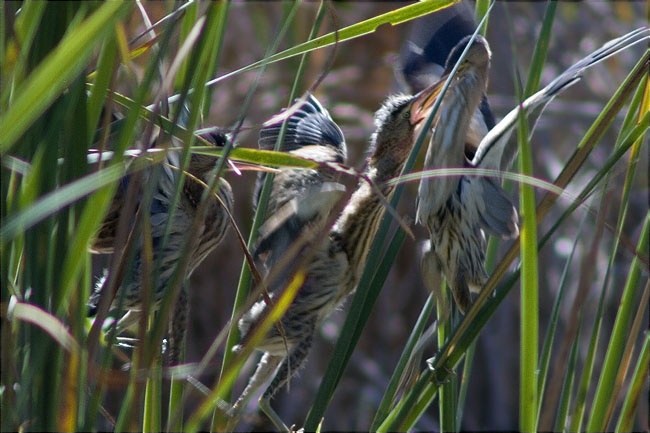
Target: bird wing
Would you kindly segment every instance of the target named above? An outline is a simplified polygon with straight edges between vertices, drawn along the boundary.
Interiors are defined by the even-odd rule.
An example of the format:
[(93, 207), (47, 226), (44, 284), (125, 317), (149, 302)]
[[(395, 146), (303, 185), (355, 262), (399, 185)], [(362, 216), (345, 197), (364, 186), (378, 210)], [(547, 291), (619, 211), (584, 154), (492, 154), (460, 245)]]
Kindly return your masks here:
[(521, 104), (509, 112), (482, 140), (472, 161), (472, 165), (483, 168), (505, 170), (510, 166), (517, 153), (516, 144), (508, 146), (509, 138), (517, 122), (519, 111), (522, 109), (527, 113), (549, 102), (562, 91), (571, 86), (581, 78), (581, 74), (588, 68), (621, 51), (650, 38), (650, 28), (641, 28), (608, 42), (599, 49), (593, 52), (576, 63), (556, 78), (548, 85), (528, 98)]
[[(308, 94), (306, 101), (286, 119), (286, 124), (284, 140), (279, 149), (286, 152), (294, 152), (294, 154), (312, 159), (318, 162), (332, 162), (343, 163), (348, 155), (343, 134), (340, 128), (332, 119), (327, 111), (312, 94)], [(280, 135), (282, 124), (281, 120), (280, 122), (267, 126), (260, 130), (260, 135), (258, 143), (260, 149), (273, 149)], [(259, 172), (254, 190), (253, 203), (255, 210), (259, 202), (259, 199), (266, 175)], [(311, 152), (307, 149), (320, 147), (324, 150), (320, 152)]]
[(403, 78), (405, 90), (411, 94), (417, 93), (441, 78), (449, 54), (454, 46), (464, 37), (473, 33), (476, 27), (471, 8), (465, 3), (459, 3), (415, 20), (410, 25), (408, 36), (400, 51), (400, 61), (396, 72), (399, 78)]
[(324, 182), (311, 185), (303, 189), (300, 194), (283, 203), (278, 209), (269, 216), (259, 230), (258, 242), (253, 251), (254, 260), (262, 259), (269, 268), (280, 259), (292, 243), (300, 237), (306, 226), (316, 226), (325, 220), (328, 212), (323, 212), (324, 209), (330, 209), (345, 192), (345, 186), (336, 182)]
[[(302, 233), (306, 226), (316, 225), (325, 220), (331, 208), (345, 190), (343, 185), (336, 182), (335, 176), (318, 169), (303, 170), (285, 168), (275, 175), (267, 209), (267, 219), (260, 228), (258, 243), (253, 252), (254, 259), (263, 258), (268, 267), (273, 265)], [(306, 99), (287, 119), (284, 140), (279, 149), (319, 162), (344, 162), (346, 155), (345, 141), (342, 132), (326, 110), (313, 95), (309, 94)], [(259, 148), (272, 148), (280, 135), (282, 121), (265, 127), (260, 131)], [(257, 181), (254, 200), (257, 207), (265, 175), (259, 174)]]
[[(482, 72), (475, 70), (468, 66), (469, 69), (452, 82), (448, 88), (436, 117), (434, 130), (426, 153), (423, 169), (456, 168), (465, 166), (468, 139), (474, 139), (468, 131), (472, 130), (479, 137), (487, 128), (478, 128), (474, 119), (483, 117), (477, 111), (484, 97), (486, 82), (487, 69)], [(456, 176), (445, 176), (434, 178), (422, 178), (419, 186), (416, 219), (420, 224), (426, 224), (438, 211), (444, 207), (450, 196), (456, 192), (459, 185), (460, 178)], [(485, 40), (479, 36), (475, 41), (475, 45), (471, 47), (473, 53), (484, 53), (489, 59), (489, 49)], [(463, 51), (469, 40), (463, 39), (452, 51), (451, 56), (455, 56), (458, 51)], [(485, 68), (489, 68), (489, 60), (486, 64)]]
[[(343, 133), (337, 124), (333, 121), (328, 112), (313, 95), (309, 94), (307, 100), (288, 118), (283, 142), (279, 149), (283, 151), (291, 151), (306, 145), (316, 144), (338, 148), (345, 145)], [(260, 132), (259, 145), (260, 149), (272, 149), (281, 133), (282, 121), (264, 128)]]
[[(506, 170), (511, 164), (517, 152), (516, 144), (508, 144), (510, 136), (517, 122), (520, 108), (528, 112), (548, 103), (558, 94), (579, 80), (584, 70), (628, 47), (648, 38), (648, 29), (638, 29), (622, 37), (612, 40), (599, 49), (585, 57), (569, 68), (541, 90), (525, 100), (522, 104), (511, 111), (485, 136), (479, 145), (471, 164), (477, 167), (498, 170)], [(476, 207), (470, 211), (479, 217), (482, 228), (491, 234), (506, 239), (518, 236), (517, 213), (508, 195), (501, 187), (496, 179), (485, 177), (471, 177), (468, 184), (464, 184), (463, 193), (475, 199), (463, 201), (472, 204)]]
[(464, 205), (469, 218), (473, 218), (485, 232), (503, 239), (515, 238), (519, 234), (518, 223), (518, 213), (512, 202), (508, 193), (502, 188), (498, 179), (482, 176), (465, 176), (461, 188), (461, 200)]

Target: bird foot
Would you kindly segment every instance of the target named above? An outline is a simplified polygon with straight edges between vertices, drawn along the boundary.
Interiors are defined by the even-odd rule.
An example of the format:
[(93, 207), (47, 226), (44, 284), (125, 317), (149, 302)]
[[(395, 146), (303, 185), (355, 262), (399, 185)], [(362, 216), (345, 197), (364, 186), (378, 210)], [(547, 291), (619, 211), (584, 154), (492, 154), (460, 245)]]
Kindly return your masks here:
[(270, 405), (270, 398), (265, 398), (263, 397), (259, 399), (259, 407), (266, 415), (271, 421), (279, 431), (288, 432), (294, 432), (295, 426), (293, 424), (291, 428), (288, 427)]
[(438, 385), (443, 385), (447, 383), (451, 380), (451, 376), (456, 374), (454, 370), (447, 367), (446, 365), (441, 368), (436, 368), (434, 365), (435, 361), (436, 361), (434, 356), (426, 361), (428, 368), (432, 371), (433, 375), (433, 381)]

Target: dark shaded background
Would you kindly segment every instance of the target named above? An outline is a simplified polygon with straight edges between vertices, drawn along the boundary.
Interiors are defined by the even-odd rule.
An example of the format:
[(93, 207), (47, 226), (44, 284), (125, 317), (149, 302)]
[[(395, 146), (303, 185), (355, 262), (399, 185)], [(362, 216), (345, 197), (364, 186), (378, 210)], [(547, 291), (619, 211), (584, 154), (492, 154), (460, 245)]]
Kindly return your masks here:
[[(418, 244), (407, 238), (325, 417), (325, 430), (367, 430), (404, 344), (427, 296), (419, 275)], [(350, 164), (360, 166), (372, 128), (372, 115), (385, 97), (396, 89), (393, 66), (409, 25), (380, 27), (375, 33), (338, 45), (334, 64), (316, 94), (342, 128), (348, 144)], [(463, 424), (465, 430), (514, 430), (518, 428), (519, 291), (515, 288), (493, 317), (479, 339)], [(536, 176), (552, 181), (610, 96), (640, 56), (644, 46), (625, 52), (588, 71), (583, 80), (552, 103), (539, 123), (533, 137)], [(648, 23), (645, 2), (563, 2), (559, 4), (542, 81), (543, 86), (567, 67), (608, 40)], [(228, 324), (243, 257), (232, 231), (214, 253), (208, 257), (191, 278), (191, 324), (188, 337), (186, 362), (199, 362), (216, 335)], [(493, 53), (489, 95), (497, 120), (514, 107), (513, 62), (518, 66), (521, 77), (526, 77), (544, 12), (544, 4), (529, 2), (498, 3), (490, 18), (488, 36)], [(241, 107), (246, 94), (258, 76), (256, 71), (240, 74), (215, 86), (211, 113), (205, 124), (232, 125), (245, 114), (244, 130), (238, 138), (240, 146), (255, 147), (260, 124), (287, 104), (298, 60), (294, 59), (267, 66), (250, 107)], [(278, 2), (235, 2), (230, 9), (228, 25), (218, 76), (263, 58), (279, 27), (283, 5)], [(577, 258), (571, 266), (567, 301), (562, 314), (560, 328), (570, 320), (569, 307), (581, 273), (580, 261), (592, 242), (597, 210), (584, 205), (561, 229), (540, 253), (540, 319), (541, 343), (566, 257), (575, 238), (579, 219), (588, 211), (588, 226), (578, 242)], [(306, 366), (291, 383), (290, 392), (281, 391), (272, 403), (287, 424), (301, 425), (313, 400), (345, 316), (345, 308), (332, 316), (320, 330)], [(335, 2), (336, 23), (326, 19), (323, 32), (343, 27), (404, 5), (396, 2)], [(639, 164), (640, 170), (624, 232), (633, 241), (637, 240), (648, 204), (647, 146)], [(241, 176), (226, 175), (235, 192), (235, 217), (241, 231), (247, 236), (252, 219), (251, 198), (255, 174), (246, 173)], [(608, 132), (568, 190), (576, 194), (602, 165), (615, 145), (615, 132)], [(610, 329), (632, 255), (624, 247), (618, 256), (603, 330)], [(612, 242), (611, 228), (601, 242), (593, 286), (593, 294), (585, 304), (586, 323), (591, 323)], [(307, 37), (318, 4), (305, 3), (280, 48), (300, 43)], [(607, 193), (610, 208), (608, 221), (614, 225), (625, 167), (620, 163)], [(321, 74), (333, 47), (312, 53), (302, 91)], [(413, 217), (417, 184), (410, 184), (402, 199), (399, 213)], [(271, 429), (265, 417), (250, 414), (239, 427), (243, 429)], [(417, 426), (418, 430), (437, 429), (437, 412), (435, 403)], [(563, 198), (539, 228), (543, 234), (571, 201)], [(256, 355), (250, 359), (242, 373), (235, 392), (239, 394), (258, 360)], [(221, 352), (207, 375), (198, 379), (204, 384), (212, 387), (221, 362)], [(153, 18), (164, 15), (164, 4), (146, 4)], [(605, 347), (600, 347), (595, 372), (600, 368)], [(435, 354), (435, 347), (429, 348), (424, 357)], [(647, 430), (647, 409), (641, 416)], [(418, 228), (419, 241), (425, 232)]]

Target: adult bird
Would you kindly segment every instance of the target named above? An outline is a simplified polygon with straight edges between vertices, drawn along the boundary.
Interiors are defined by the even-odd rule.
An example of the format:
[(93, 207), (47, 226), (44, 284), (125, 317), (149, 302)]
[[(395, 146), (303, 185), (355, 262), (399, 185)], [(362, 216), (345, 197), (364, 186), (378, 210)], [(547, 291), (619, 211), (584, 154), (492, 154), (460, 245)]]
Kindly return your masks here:
[[(454, 66), (459, 57), (450, 62), (452, 50), (456, 56), (462, 54), (454, 49), (460, 41), (473, 34), (476, 28), (473, 9), (465, 2), (460, 2), (428, 15), (418, 18), (411, 23), (405, 41), (400, 49), (399, 60), (395, 72), (400, 86), (410, 93), (414, 94), (435, 83), (450, 72), (449, 65)], [(483, 137), (495, 124), (495, 119), (490, 107), (487, 95), (483, 95), (479, 105), (471, 119), (469, 133), (470, 139), (478, 144)]]
[[(205, 188), (213, 175), (218, 158), (213, 156), (195, 153), (191, 155), (178, 199), (174, 206), (174, 194), (181, 177), (180, 151), (176, 150), (166, 150), (164, 163), (148, 172), (140, 190), (134, 195), (138, 207), (148, 206), (152, 256), (152, 275), (145, 275), (145, 236), (133, 223), (128, 223), (135, 234), (131, 265), (126, 265), (115, 295), (104, 293), (109, 279), (108, 270), (100, 279), (88, 301), (89, 317), (96, 314), (100, 299), (104, 296), (111, 296), (111, 307), (120, 307), (128, 312), (118, 322), (118, 333), (136, 322), (142, 309), (143, 281), (150, 279), (152, 285), (149, 301), (149, 311), (156, 310), (175, 270), (194, 220), (198, 218), (199, 224), (196, 238), (188, 241), (192, 242), (191, 251), (184, 277), (188, 277), (224, 237), (228, 227), (228, 215), (233, 209), (233, 193), (226, 179), (219, 178), (216, 194), (209, 198), (201, 214), (197, 214)], [(115, 253), (115, 238), (120, 218), (130, 218), (123, 213), (131, 176), (126, 176), (119, 186), (91, 249), (94, 253)], [(227, 135), (221, 128), (209, 128), (199, 136), (215, 147), (226, 145)], [(188, 302), (182, 291), (179, 303)], [(148, 190), (152, 194), (147, 201)]]
[[(488, 177), (458, 176), (441, 176), (421, 179), (418, 193), (417, 221), (429, 229), (430, 249), (424, 252), (422, 269), (439, 302), (443, 299), (438, 292), (441, 281), (436, 276), (444, 275), (460, 310), (464, 312), (471, 303), (470, 291), (478, 291), (488, 277), (484, 267), (486, 242), (483, 230), (506, 239), (518, 235), (517, 213), (508, 196), (496, 180)], [(468, 135), (471, 121), (486, 91), (491, 54), (486, 40), (480, 35), (469, 46), (471, 38), (466, 36), (450, 53), (446, 69), (450, 72), (463, 51), (468, 48), (465, 58), (459, 66), (457, 73), (444, 96), (434, 122), (435, 126), (426, 155), (423, 169), (456, 168), (467, 167), (476, 150), (476, 137)], [(468, 197), (468, 190), (476, 193)]]
[[(314, 251), (306, 269), (306, 275), (302, 286), (280, 322), (281, 327), (273, 328), (258, 347), (264, 354), (254, 375), (233, 408), (236, 415), (249, 395), (269, 379), (273, 378), (260, 399), (260, 406), (278, 428), (287, 430), (286, 426), (270, 405), (270, 401), (277, 392), (296, 372), (304, 362), (311, 348), (315, 332), (327, 317), (356, 289), (374, 236), (385, 210), (384, 201), (377, 194), (377, 188), (384, 197), (391, 196), (394, 186), (385, 183), (400, 174), (409, 154), (435, 99), (430, 88), (414, 96), (398, 95), (389, 97), (375, 116), (376, 129), (371, 140), (371, 152), (363, 180), (348, 202), (330, 231), (327, 238), (313, 246)], [(240, 326), (245, 336), (258, 324), (268, 306), (263, 302), (258, 302), (242, 319)], [(378, 187), (373, 189), (368, 181)], [(278, 296), (273, 292), (271, 298)]]
[[(488, 278), (484, 266), (486, 232), (504, 238), (516, 237), (518, 233), (517, 214), (508, 197), (498, 184), (499, 178), (468, 174), (462, 176), (422, 179), (418, 197), (417, 220), (429, 229), (431, 243), (423, 258), (424, 273), (431, 278), (442, 275), (446, 278), (460, 310), (464, 313), (471, 303), (470, 292), (478, 292)], [(477, 37), (469, 48), (467, 55), (441, 104), (425, 160), (424, 169), (459, 167), (504, 171), (510, 166), (517, 152), (516, 146), (507, 144), (522, 109), (526, 113), (546, 104), (561, 91), (578, 81), (584, 70), (619, 51), (647, 38), (648, 29), (640, 29), (608, 43), (572, 66), (541, 90), (530, 97), (509, 113), (474, 146), (468, 137), (467, 128), (486, 88), (490, 57), (489, 47), (483, 37)], [(447, 68), (469, 43), (469, 39), (464, 39), (450, 55)], [(440, 286), (436, 280), (432, 286)]]

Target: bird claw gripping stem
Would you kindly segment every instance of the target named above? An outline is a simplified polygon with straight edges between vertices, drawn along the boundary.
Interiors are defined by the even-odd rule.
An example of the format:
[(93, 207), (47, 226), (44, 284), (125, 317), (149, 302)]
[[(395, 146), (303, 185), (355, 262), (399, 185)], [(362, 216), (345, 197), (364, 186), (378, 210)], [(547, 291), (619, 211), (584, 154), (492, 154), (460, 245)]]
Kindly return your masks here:
[(437, 361), (434, 356), (426, 361), (429, 369), (433, 373), (432, 381), (438, 386), (440, 386), (449, 383), (451, 379), (451, 377), (456, 375), (455, 371), (444, 365), (440, 368), (436, 368), (433, 364)]

